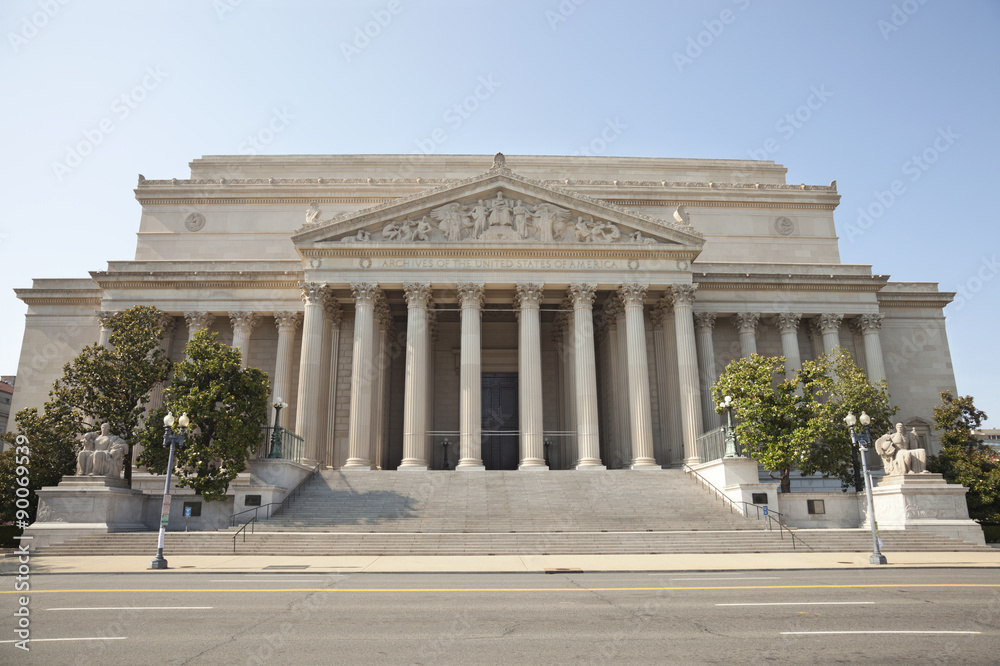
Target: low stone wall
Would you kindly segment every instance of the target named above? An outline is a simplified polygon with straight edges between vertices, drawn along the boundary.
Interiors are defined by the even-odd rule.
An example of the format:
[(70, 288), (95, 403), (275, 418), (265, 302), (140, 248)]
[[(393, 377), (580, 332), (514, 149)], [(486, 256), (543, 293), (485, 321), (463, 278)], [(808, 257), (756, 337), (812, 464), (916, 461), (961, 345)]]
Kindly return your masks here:
[[(779, 494), (779, 510), (782, 515), (782, 522), (790, 527), (807, 528), (856, 528), (860, 526), (862, 517), (861, 503), (865, 501), (864, 494), (853, 491), (849, 492), (835, 491), (805, 491)], [(810, 513), (810, 500), (814, 510), (823, 512)]]

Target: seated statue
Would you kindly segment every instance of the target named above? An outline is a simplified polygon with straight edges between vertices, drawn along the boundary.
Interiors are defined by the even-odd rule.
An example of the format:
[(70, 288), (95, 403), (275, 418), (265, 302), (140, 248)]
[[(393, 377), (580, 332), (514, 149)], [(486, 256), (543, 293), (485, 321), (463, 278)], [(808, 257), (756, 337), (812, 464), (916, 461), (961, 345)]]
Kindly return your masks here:
[(84, 435), (80, 438), (81, 449), (77, 457), (77, 475), (94, 476), (103, 476), (110, 479), (119, 479), (122, 470), (124, 456), (128, 448), (127, 442), (121, 438), (110, 433), (110, 427), (109, 423), (103, 423), (99, 433), (95, 431)]
[(920, 443), (915, 432), (905, 433), (902, 423), (897, 423), (895, 431), (884, 435), (877, 440), (874, 445), (875, 450), (882, 459), (886, 475), (901, 475), (913, 473), (927, 473), (926, 466), (926, 450), (915, 447)]

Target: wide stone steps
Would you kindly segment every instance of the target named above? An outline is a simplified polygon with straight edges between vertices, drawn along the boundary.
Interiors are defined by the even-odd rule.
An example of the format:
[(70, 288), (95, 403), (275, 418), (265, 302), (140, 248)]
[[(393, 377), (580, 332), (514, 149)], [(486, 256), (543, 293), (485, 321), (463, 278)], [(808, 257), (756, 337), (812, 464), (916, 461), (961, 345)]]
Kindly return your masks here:
[[(390, 555), (529, 555), (552, 554), (736, 553), (781, 552), (869, 552), (871, 548), (870, 533), (864, 530), (797, 530), (798, 540), (794, 546), (789, 534), (760, 529), (754, 530), (684, 532), (546, 533), (444, 533), (423, 534), (389, 533), (257, 532), (245, 535), (232, 532), (167, 533), (164, 552), (187, 555), (224, 555), (241, 554), (283, 556)], [(38, 550), (38, 555), (154, 555), (158, 534), (148, 532), (94, 535)], [(991, 549), (936, 535), (908, 532), (882, 532), (885, 553), (908, 552), (987, 551)]]

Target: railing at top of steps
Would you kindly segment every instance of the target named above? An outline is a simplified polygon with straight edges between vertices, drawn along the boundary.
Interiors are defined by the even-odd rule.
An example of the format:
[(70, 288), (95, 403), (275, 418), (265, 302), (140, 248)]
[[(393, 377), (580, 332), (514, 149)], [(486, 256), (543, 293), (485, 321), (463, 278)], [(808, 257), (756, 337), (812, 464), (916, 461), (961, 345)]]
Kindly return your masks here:
[(772, 523), (779, 527), (779, 534), (782, 541), (787, 530), (792, 540), (793, 549), (795, 551), (797, 542), (812, 550), (814, 549), (799, 537), (788, 527), (781, 522), (780, 518), (775, 518), (774, 515), (781, 516), (780, 512), (769, 510), (766, 505), (762, 507), (759, 505), (742, 501), (735, 501), (728, 497), (725, 493), (688, 465), (683, 466), (684, 471), (691, 475), (714, 493), (716, 497), (722, 500), (724, 505), (728, 505), (732, 514), (733, 510), (745, 517), (751, 517), (749, 507), (754, 509), (754, 517), (758, 520), (765, 520), (768, 531), (772, 531)]
[[(320, 466), (316, 465), (312, 471), (300, 481), (298, 485), (280, 502), (273, 502), (232, 514), (230, 517), (230, 526), (235, 527), (237, 523), (237, 517), (251, 512), (254, 514), (234, 535), (233, 540), (234, 554), (236, 551), (236, 538), (241, 532), (244, 533), (244, 543), (246, 538), (245, 531), (248, 526), (250, 526), (250, 533), (253, 534), (253, 524), (258, 519), (260, 510), (266, 510), (265, 518), (268, 518), (281, 512), (289, 504), (294, 502), (302, 488), (319, 472)], [(278, 507), (272, 511), (271, 507)]]

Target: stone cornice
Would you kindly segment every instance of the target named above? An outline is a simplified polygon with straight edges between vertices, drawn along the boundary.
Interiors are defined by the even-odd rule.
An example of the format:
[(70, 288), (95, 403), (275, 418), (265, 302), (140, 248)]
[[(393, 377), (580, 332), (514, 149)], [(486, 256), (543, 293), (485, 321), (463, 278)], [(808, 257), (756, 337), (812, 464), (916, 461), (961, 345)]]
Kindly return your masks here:
[(495, 258), (518, 257), (530, 258), (539, 257), (593, 258), (610, 259), (671, 259), (693, 261), (701, 250), (679, 245), (659, 244), (652, 245), (630, 244), (578, 244), (568, 245), (553, 243), (515, 243), (508, 245), (488, 243), (406, 243), (380, 242), (376, 243), (316, 243), (298, 247), (299, 252), (305, 259), (325, 257), (371, 258), (394, 257), (436, 257), (447, 258), (460, 257)]
[(304, 271), (223, 271), (215, 272), (193, 271), (156, 271), (115, 272), (93, 271), (90, 276), (102, 289), (123, 289), (132, 288), (153, 289), (200, 288), (285, 288), (299, 290), (299, 284), (304, 280)]
[(888, 282), (888, 277), (879, 275), (815, 275), (780, 273), (704, 273), (694, 272), (692, 279), (702, 291), (739, 290), (768, 291), (811, 291), (858, 292), (877, 293)]
[(951, 303), (957, 292), (937, 292), (931, 293), (905, 292), (901, 293), (897, 292), (881, 292), (877, 294), (879, 308), (928, 308), (941, 309)]

